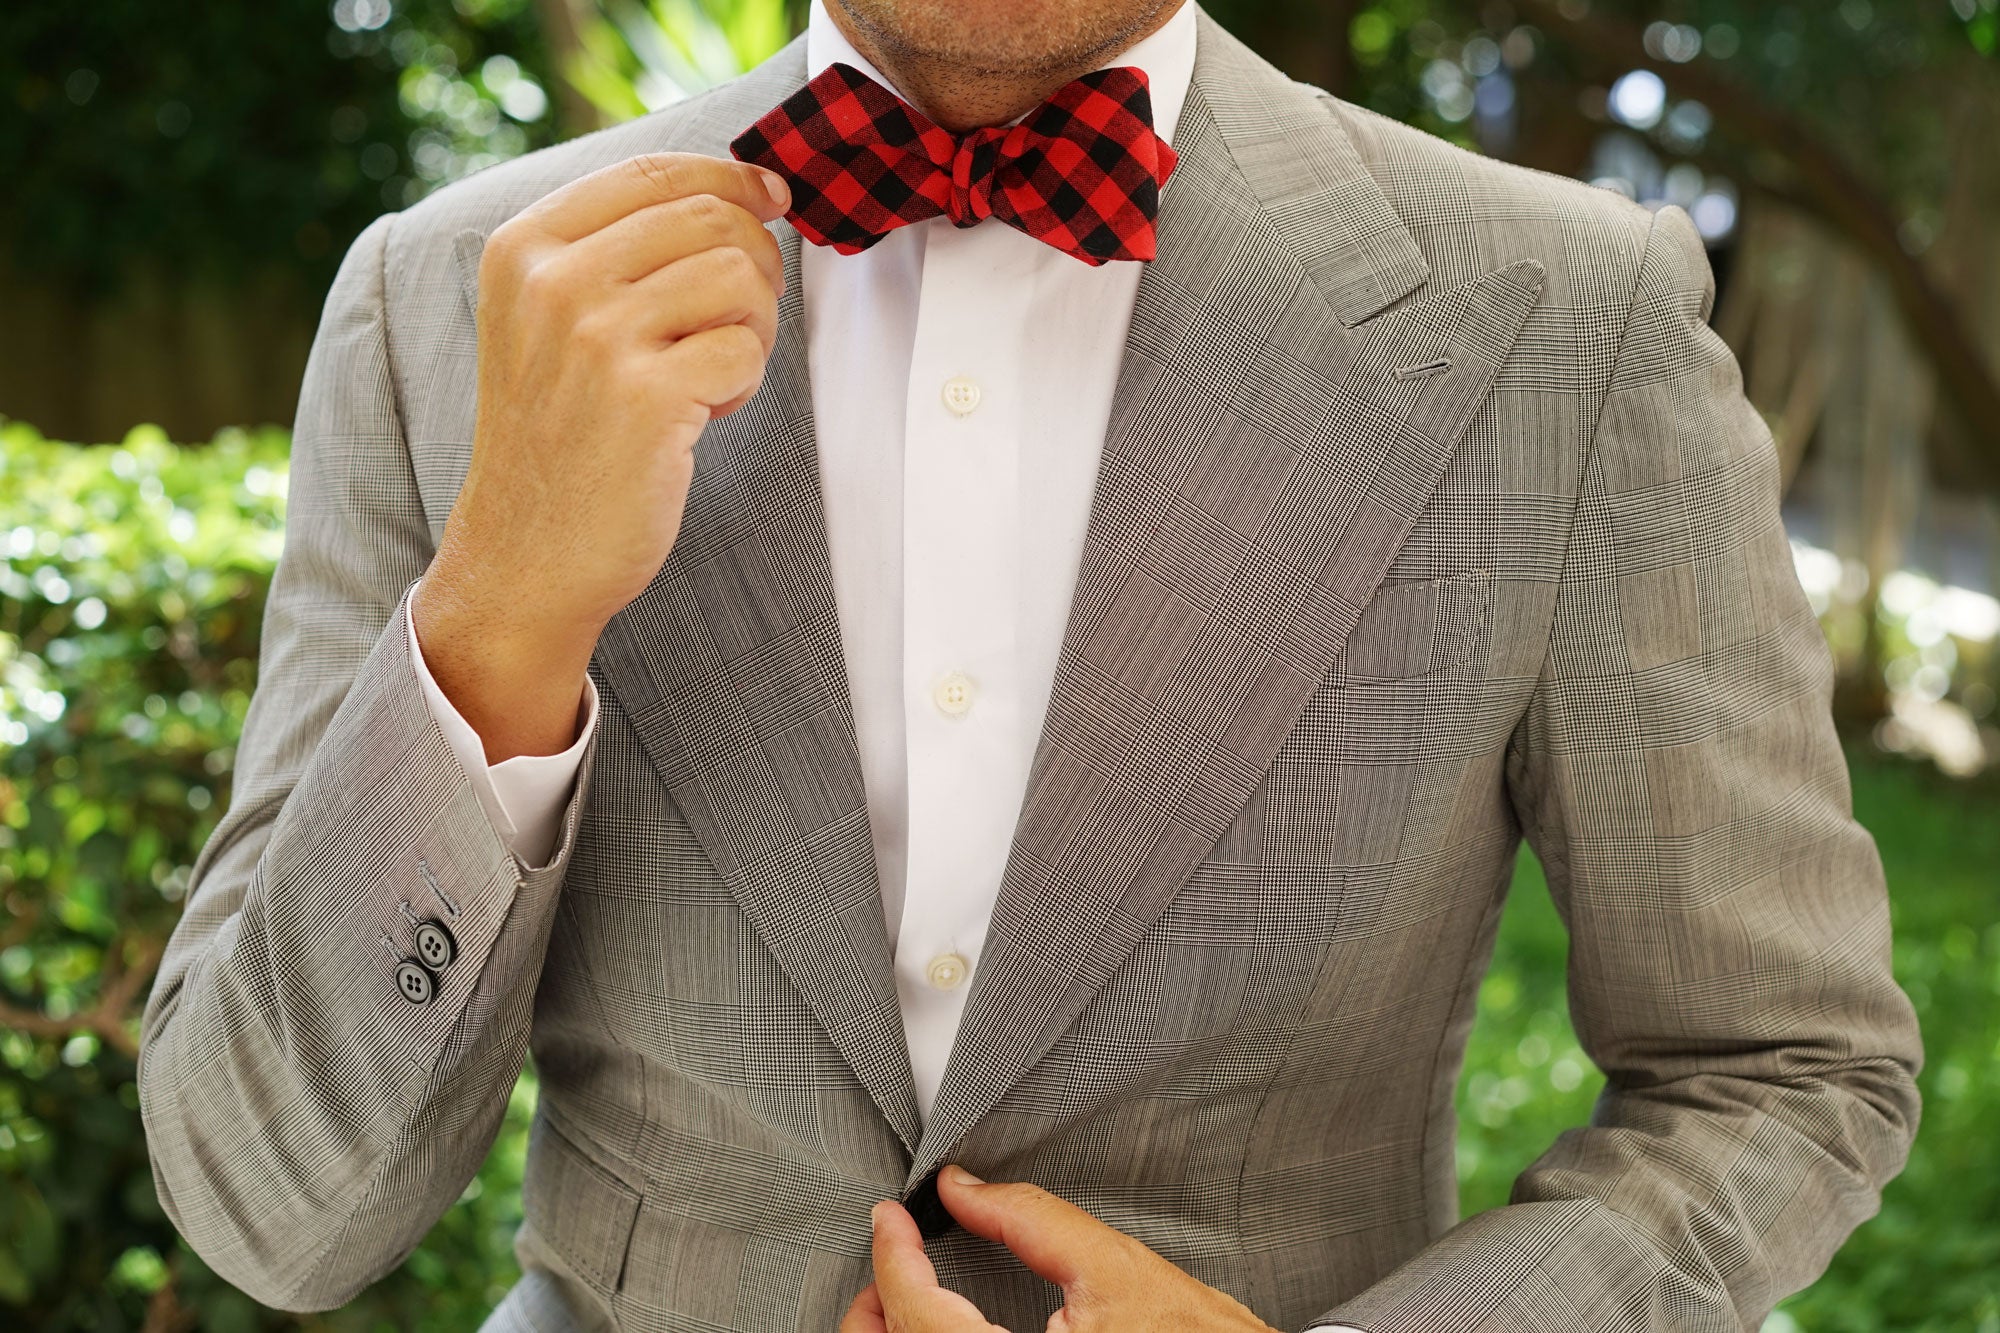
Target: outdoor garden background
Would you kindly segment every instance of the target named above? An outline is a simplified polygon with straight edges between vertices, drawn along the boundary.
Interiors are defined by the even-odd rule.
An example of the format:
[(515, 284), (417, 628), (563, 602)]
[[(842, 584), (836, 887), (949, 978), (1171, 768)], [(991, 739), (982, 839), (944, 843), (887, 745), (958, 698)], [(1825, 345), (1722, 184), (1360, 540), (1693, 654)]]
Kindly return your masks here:
[[(347, 243), (373, 216), (501, 159), (654, 108), (756, 62), (800, 27), (804, 4), (746, 0), (291, 0), (179, 7), (141, 0), (15, 0), (0, 11), (0, 896), (0, 1327), (46, 1329), (474, 1328), (511, 1282), (531, 1069), (487, 1167), (406, 1264), (340, 1313), (298, 1318), (263, 1310), (219, 1281), (177, 1240), (152, 1191), (132, 1079), (138, 1011), (200, 845), (228, 802), (233, 743), (253, 687), (262, 599), (281, 544), (289, 422), (321, 299)], [(1210, 11), (1295, 76), (1489, 153), (1688, 209), (1709, 241), (1722, 290), (1715, 316), (1783, 453), (1798, 567), (1835, 650), (1857, 812), (1878, 839), (1894, 899), (1897, 970), (1925, 1023), (1924, 1122), (1909, 1168), (1819, 1283), (1781, 1308), (1768, 1329), (2000, 1331), (2000, 601), (2000, 14), (1992, 0), (1211, 0)], [(1512, 1177), (1564, 1127), (1586, 1119), (1601, 1079), (1572, 1040), (1563, 993), (1564, 937), (1532, 859), (1524, 857), (1481, 1006), (1459, 1100), (1464, 1211), (1504, 1202)]]

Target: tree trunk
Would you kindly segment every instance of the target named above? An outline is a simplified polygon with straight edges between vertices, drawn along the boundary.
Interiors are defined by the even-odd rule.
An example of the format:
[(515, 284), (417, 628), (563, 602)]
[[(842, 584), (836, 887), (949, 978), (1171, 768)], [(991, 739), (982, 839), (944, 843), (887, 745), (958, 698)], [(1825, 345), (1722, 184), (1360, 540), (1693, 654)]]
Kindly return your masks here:
[(0, 264), (0, 408), (0, 414), (26, 421), (51, 438), (101, 443), (120, 439), (137, 423), (155, 423), (176, 441), (205, 441), (221, 427), (291, 422), (316, 320), (316, 299), (302, 289), (296, 272), (280, 265), (231, 283), (193, 279), (141, 261), (113, 297), (91, 301), (46, 280)]
[[(1807, 124), (1764, 99), (1757, 90), (1719, 71), (1706, 56), (1684, 64), (1654, 59), (1645, 51), (1638, 27), (1591, 14), (1572, 19), (1552, 0), (1518, 0), (1521, 9), (1556, 39), (1597, 65), (1604, 76), (1641, 66), (1657, 73), (1673, 92), (1702, 101), (1730, 131), (1762, 143), (1793, 168), (1794, 179), (1761, 182), (1774, 193), (1801, 199), (1837, 229), (1885, 275), (1895, 305), (1935, 370), (1937, 382), (1965, 424), (1970, 463), (1986, 486), (2000, 491), (2000, 379), (1974, 339), (1956, 301), (1903, 246), (1895, 210)], [(1990, 135), (1976, 135), (1981, 150), (1990, 149)]]
[(572, 138), (602, 128), (605, 122), (597, 107), (571, 82), (567, 72), (584, 51), (582, 33), (587, 23), (598, 15), (594, 0), (535, 0), (536, 10), (557, 82), (555, 89), (557, 120), (561, 137)]

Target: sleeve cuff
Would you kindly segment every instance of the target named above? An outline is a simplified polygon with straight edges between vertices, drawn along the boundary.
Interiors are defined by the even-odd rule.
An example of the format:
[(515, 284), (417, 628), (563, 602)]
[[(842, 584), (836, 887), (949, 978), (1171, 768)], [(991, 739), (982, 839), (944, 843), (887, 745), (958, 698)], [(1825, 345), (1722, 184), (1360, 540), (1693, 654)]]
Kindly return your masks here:
[(411, 657), (428, 709), (466, 772), (481, 805), (506, 848), (531, 868), (546, 865), (560, 831), (561, 819), (585, 749), (598, 723), (599, 699), (594, 681), (587, 678), (577, 737), (566, 750), (547, 756), (520, 755), (488, 766), (482, 741), (435, 682), (423, 658), (413, 624), (414, 592), (404, 598), (405, 622)]

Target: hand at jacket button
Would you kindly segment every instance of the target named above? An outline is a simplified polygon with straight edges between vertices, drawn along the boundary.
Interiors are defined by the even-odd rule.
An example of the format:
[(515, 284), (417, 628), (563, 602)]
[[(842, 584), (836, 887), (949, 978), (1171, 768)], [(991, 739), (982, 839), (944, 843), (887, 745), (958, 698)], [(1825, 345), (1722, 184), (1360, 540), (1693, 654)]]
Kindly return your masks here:
[(937, 1183), (940, 1168), (933, 1168), (918, 1184), (903, 1201), (904, 1206), (917, 1223), (920, 1234), (926, 1239), (935, 1239), (956, 1225), (956, 1221), (940, 1200)]
[(944, 1213), (971, 1234), (1004, 1244), (1031, 1271), (1064, 1289), (1064, 1306), (1049, 1326), (1080, 1330), (1172, 1329), (1179, 1333), (1277, 1333), (1250, 1309), (1225, 1292), (1209, 1287), (1136, 1239), (1113, 1228), (1060, 1197), (1027, 1182), (987, 1184), (955, 1166), (932, 1172), (902, 1205), (884, 1200), (872, 1209), (874, 1279), (851, 1301), (838, 1333), (1001, 1333), (966, 1296), (941, 1285), (922, 1242), (932, 1237), (916, 1214), (935, 1199)]
[(432, 973), (415, 960), (406, 958), (400, 962), (396, 970), (397, 984), (404, 997), (413, 1003), (428, 1004), (434, 996), (435, 982)]

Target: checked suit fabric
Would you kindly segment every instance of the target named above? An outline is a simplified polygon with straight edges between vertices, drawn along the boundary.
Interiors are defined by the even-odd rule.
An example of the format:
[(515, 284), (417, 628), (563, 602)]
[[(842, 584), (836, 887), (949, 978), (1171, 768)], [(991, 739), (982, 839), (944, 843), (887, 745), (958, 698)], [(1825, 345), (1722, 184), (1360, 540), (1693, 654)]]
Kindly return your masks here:
[[(868, 1208), (957, 1160), (987, 1180), (1034, 1179), (1288, 1331), (1339, 1322), (1375, 1332), (1755, 1328), (1778, 1299), (1812, 1281), (1904, 1162), (1919, 1115), (1915, 1013), (1891, 975), (1886, 891), (1830, 719), (1831, 662), (1780, 522), (1778, 455), (1709, 319), (1715, 283), (1688, 214), (1477, 156), (1289, 79), (1200, 13), (1196, 62), (1128, 335), (1060, 660), (988, 937), (932, 1113), (919, 1118), (881, 908), (829, 567), (798, 277), (800, 230), (774, 223), (789, 278), (763, 387), (701, 437), (679, 539), (651, 586), (607, 626), (591, 665), (602, 711), (548, 865), (526, 866), (504, 848), (420, 694), (401, 621), (468, 470), (475, 417), (479, 256), (495, 228), (566, 181), (648, 151), (712, 153), (805, 84), (802, 42), (738, 80), (657, 113), (486, 169), (364, 229), (340, 266), (308, 364), (297, 417), (285, 536), (227, 811), (203, 850), (144, 1015), (137, 1081), (156, 1187), (177, 1228), (226, 1280), (289, 1310), (334, 1307), (401, 1262), (479, 1170), (528, 1054), (540, 1075), (516, 1249), (523, 1270), (488, 1329), (828, 1330), (871, 1277)], [(1524, 836), (1569, 931), (1568, 990), (1578, 1038), (1605, 1080), (1592, 1114), (1523, 1166), (1507, 1206), (1459, 1217), (1452, 1098), (1495, 928)], [(1062, 1297), (1001, 1248), (956, 1228), (929, 1243), (937, 1274), (1004, 1328), (1038, 1329)], [(446, 918), (458, 952), (425, 1004), (395, 989), (407, 911)]]

